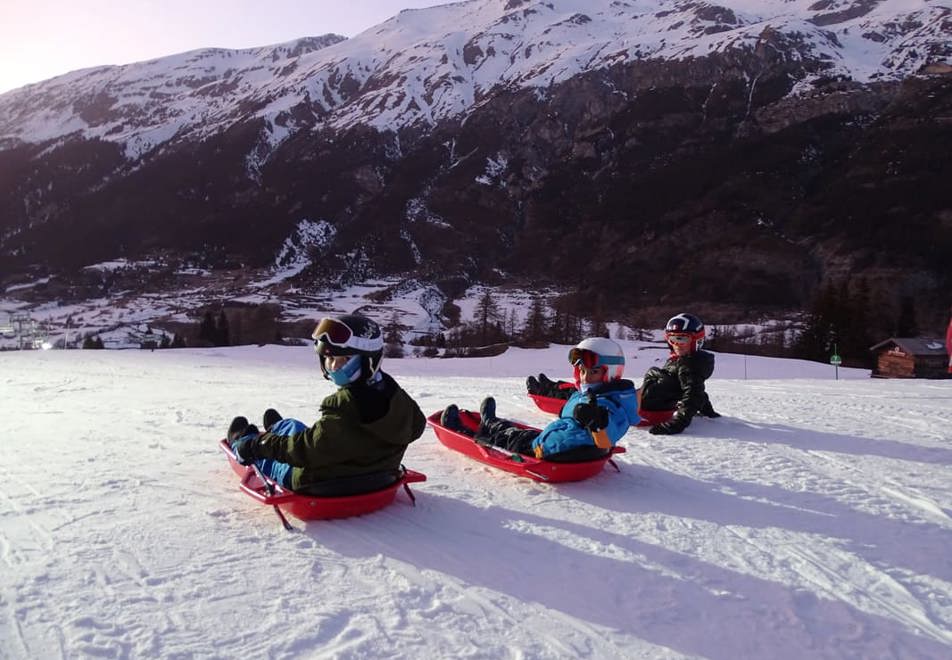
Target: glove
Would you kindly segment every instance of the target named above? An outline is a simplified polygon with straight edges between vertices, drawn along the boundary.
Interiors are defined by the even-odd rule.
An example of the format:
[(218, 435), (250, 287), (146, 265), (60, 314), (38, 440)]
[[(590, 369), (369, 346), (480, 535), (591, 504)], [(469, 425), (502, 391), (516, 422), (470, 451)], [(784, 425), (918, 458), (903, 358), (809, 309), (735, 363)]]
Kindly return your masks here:
[(668, 435), (679, 434), (688, 426), (689, 422), (682, 417), (675, 415), (672, 419), (661, 424), (655, 425), (649, 428), (649, 433), (656, 435)]
[(257, 427), (253, 425), (249, 425), (245, 430), (242, 436), (233, 443), (232, 448), (236, 455), (239, 464), (244, 465), (249, 465), (259, 458), (257, 451), (257, 441), (259, 434)]
[(592, 402), (578, 404), (573, 411), (573, 417), (583, 427), (591, 431), (596, 431), (607, 427), (609, 422), (609, 413), (607, 409)]

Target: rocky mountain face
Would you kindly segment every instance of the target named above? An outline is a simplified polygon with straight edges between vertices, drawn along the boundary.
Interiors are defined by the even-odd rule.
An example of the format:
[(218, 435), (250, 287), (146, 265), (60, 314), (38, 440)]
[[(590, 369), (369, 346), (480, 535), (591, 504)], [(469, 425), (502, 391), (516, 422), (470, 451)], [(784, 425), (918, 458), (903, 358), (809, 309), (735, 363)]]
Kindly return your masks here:
[(473, 0), (402, 14), (350, 40), (329, 36), (249, 51), (199, 51), (145, 63), (77, 72), (0, 96), (0, 284), (73, 271), (100, 260), (173, 254), (191, 264), (214, 268), (268, 268), (294, 244), (306, 259), (291, 280), (301, 287), (379, 275), (402, 274), (438, 283), (450, 295), (472, 281), (575, 287), (589, 313), (703, 303), (740, 311), (802, 308), (824, 281), (868, 286), (886, 307), (909, 295), (924, 309), (947, 311), (952, 280), (952, 197), (948, 192), (952, 126), (952, 1), (837, 0), (741, 2), (571, 1)]

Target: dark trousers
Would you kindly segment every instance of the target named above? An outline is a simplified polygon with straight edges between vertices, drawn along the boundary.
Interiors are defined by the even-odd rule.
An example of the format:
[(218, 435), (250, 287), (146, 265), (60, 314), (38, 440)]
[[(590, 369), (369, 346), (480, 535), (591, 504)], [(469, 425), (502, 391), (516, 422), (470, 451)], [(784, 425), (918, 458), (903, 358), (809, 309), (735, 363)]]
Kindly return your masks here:
[(517, 427), (507, 420), (501, 419), (496, 419), (490, 422), (481, 424), (475, 440), (503, 448), (509, 451), (522, 454), (533, 455), (534, 451), (531, 443), (538, 437), (540, 431), (535, 429), (525, 429)]

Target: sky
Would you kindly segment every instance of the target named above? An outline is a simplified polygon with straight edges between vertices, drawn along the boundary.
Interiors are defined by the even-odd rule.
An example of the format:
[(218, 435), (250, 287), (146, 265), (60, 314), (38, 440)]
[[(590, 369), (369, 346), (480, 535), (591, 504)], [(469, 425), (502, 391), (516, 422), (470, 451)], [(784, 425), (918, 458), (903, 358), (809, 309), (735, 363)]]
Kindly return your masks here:
[(264, 46), (303, 37), (334, 33), (350, 37), (393, 16), (402, 9), (427, 7), (447, 3), (439, 0), (271, 0), (99, 0), (0, 0), (0, 93), (75, 70), (94, 66), (126, 64), (206, 47), (241, 48)]
[[(257, 421), (267, 406), (311, 424), (333, 386), (322, 378), (310, 347), (249, 346), (216, 349), (0, 352), (0, 414), (7, 426), (0, 485), (0, 659), (48, 658), (503, 658), (750, 659), (952, 658), (952, 443), (952, 381), (870, 379), (865, 370), (841, 369), (836, 381), (829, 365), (755, 357), (738, 355), (720, 354), (707, 388), (721, 419), (697, 419), (679, 436), (655, 436), (635, 427), (619, 442), (627, 451), (586, 482), (546, 484), (510, 475), (443, 447), (431, 428), (409, 447), (403, 462), (428, 478), (414, 486), (415, 508), (403, 492), (384, 510), (345, 520), (300, 520), (289, 514), (294, 530), (285, 532), (273, 510), (245, 496), (217, 443), (236, 413)], [(473, 409), (487, 393), (497, 397), (497, 414), (540, 427), (552, 420), (526, 397), (524, 375), (568, 376), (567, 345), (538, 350), (515, 349), (495, 358), (384, 360), (383, 364), (428, 415), (451, 403)], [(625, 341), (626, 374), (636, 381), (667, 352), (657, 345)]]

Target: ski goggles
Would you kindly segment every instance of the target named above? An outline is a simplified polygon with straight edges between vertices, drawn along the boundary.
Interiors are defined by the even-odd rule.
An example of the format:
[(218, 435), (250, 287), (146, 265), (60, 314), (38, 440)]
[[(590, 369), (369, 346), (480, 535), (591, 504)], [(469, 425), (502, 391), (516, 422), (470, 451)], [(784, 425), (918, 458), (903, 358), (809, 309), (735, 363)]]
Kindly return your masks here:
[(352, 330), (345, 324), (335, 319), (329, 318), (322, 318), (312, 334), (312, 337), (316, 343), (321, 342), (342, 348), (348, 346), (348, 343), (353, 335)]
[(683, 345), (690, 344), (693, 339), (693, 336), (689, 334), (675, 334), (666, 334), (666, 339), (669, 343), (674, 344)]
[(583, 366), (589, 369), (610, 365), (619, 365), (624, 364), (624, 358), (619, 356), (602, 356), (590, 350), (586, 349), (572, 348), (569, 352), (569, 362), (574, 366)]

